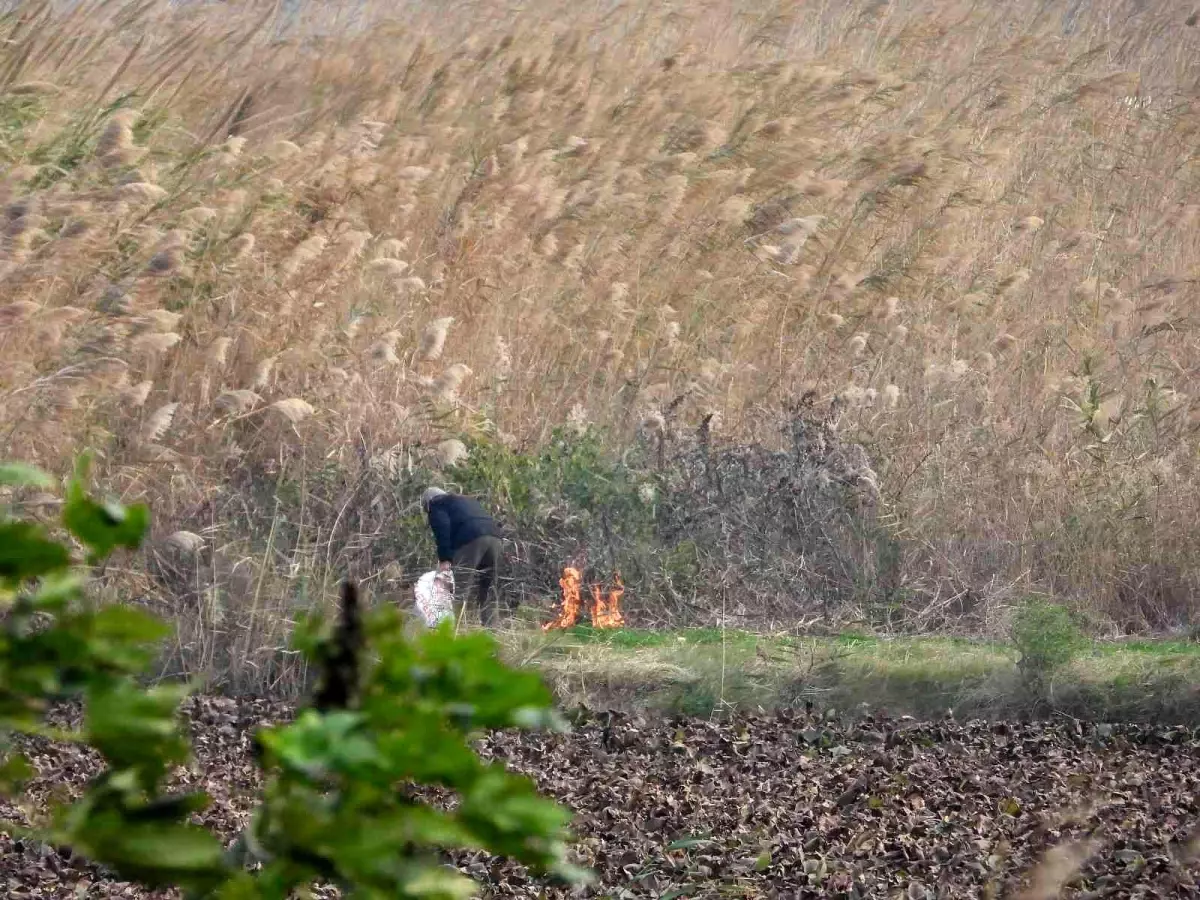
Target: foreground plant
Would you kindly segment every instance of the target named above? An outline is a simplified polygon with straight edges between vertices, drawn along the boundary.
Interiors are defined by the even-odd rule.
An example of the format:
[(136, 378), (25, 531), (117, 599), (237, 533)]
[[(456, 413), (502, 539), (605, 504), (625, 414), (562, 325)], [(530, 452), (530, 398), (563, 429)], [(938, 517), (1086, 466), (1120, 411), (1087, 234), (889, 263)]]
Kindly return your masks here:
[[(297, 641), (322, 675), (312, 703), (289, 724), (263, 729), (256, 739), (266, 788), (251, 824), (228, 851), (216, 836), (188, 820), (209, 804), (204, 793), (171, 793), (166, 784), (171, 770), (187, 761), (191, 750), (178, 722), (178, 707), (193, 686), (173, 683), (146, 687), (140, 682), (168, 629), (148, 614), (126, 605), (98, 605), (85, 596), (84, 579), (67, 543), (41, 525), (0, 512), (0, 756), (0, 792), (15, 797), (34, 770), (18, 751), (23, 735), (85, 744), (101, 754), (106, 766), (74, 803), (58, 808), (46, 829), (3, 823), (7, 832), (73, 850), (129, 879), (153, 888), (179, 886), (191, 897), (282, 898), (315, 883), (336, 884), (346, 896), (452, 898), (473, 894), (472, 882), (438, 860), (439, 851), (468, 847), (510, 857), (540, 873), (578, 883), (587, 875), (566, 861), (567, 811), (539, 795), (530, 781), (479, 759), (469, 743), (473, 731), (511, 727), (558, 727), (549, 692), (536, 675), (508, 670), (498, 661), (490, 637), (480, 634), (457, 639), (448, 628), (407, 639), (397, 610), (361, 611), (353, 585), (345, 585), (340, 621), (328, 632), (318, 615), (302, 628)], [(150, 523), (147, 507), (98, 502), (85, 491), (86, 457), (69, 485), (60, 524), (83, 548), (87, 565), (102, 563), (117, 549), (137, 549)], [(0, 484), (12, 490), (53, 487), (52, 479), (34, 468), (0, 466)], [(53, 703), (83, 701), (84, 717), (78, 732), (51, 728), (44, 719)], [(431, 806), (416, 795), (421, 788), (440, 788), (457, 796), (453, 811)]]

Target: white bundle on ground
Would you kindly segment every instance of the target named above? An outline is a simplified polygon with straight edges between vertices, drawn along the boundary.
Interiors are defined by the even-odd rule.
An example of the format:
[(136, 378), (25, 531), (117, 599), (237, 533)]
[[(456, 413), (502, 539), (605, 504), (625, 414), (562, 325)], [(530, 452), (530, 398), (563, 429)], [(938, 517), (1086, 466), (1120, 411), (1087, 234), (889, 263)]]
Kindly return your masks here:
[(454, 594), (454, 581), (452, 572), (442, 572), (434, 570), (422, 575), (415, 586), (416, 606), (428, 627), (435, 628), (442, 620), (454, 620), (453, 600)]

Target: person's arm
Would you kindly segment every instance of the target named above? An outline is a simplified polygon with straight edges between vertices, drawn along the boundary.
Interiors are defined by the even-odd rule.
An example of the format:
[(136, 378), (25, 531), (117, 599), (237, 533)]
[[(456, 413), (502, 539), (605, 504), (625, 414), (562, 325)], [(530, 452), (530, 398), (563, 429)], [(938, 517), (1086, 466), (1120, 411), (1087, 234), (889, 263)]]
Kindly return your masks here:
[(428, 522), (436, 540), (439, 564), (439, 568), (443, 570), (449, 568), (453, 557), (452, 539), (453, 535), (453, 528), (449, 512), (440, 504), (431, 504), (428, 514)]

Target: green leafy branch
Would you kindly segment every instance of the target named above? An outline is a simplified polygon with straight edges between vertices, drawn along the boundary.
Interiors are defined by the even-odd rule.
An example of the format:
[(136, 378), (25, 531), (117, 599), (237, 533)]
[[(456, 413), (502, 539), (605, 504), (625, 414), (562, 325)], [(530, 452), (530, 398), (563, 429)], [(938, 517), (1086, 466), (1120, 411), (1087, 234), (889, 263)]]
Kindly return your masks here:
[[(286, 898), (316, 883), (338, 884), (346, 896), (460, 898), (474, 893), (474, 883), (443, 863), (445, 850), (473, 849), (513, 858), (538, 873), (577, 884), (589, 877), (567, 861), (568, 811), (539, 795), (531, 781), (478, 758), (470, 743), (480, 729), (562, 727), (548, 691), (537, 675), (505, 668), (487, 634), (457, 638), (448, 627), (408, 639), (400, 613), (390, 607), (363, 614), (353, 584), (344, 587), (339, 621), (328, 629), (318, 615), (298, 629), (297, 643), (323, 676), (312, 703), (289, 724), (262, 729), (255, 739), (266, 788), (250, 824), (228, 850), (215, 835), (191, 821), (210, 801), (204, 793), (169, 793), (165, 783), (172, 768), (188, 761), (191, 746), (179, 727), (179, 706), (194, 685), (141, 683), (169, 629), (145, 612), (126, 605), (97, 605), (86, 596), (83, 571), (67, 542), (56, 538), (42, 525), (2, 515), (0, 527), (0, 792), (17, 796), (33, 772), (18, 747), (29, 736), (75, 741), (96, 749), (105, 764), (78, 801), (57, 808), (48, 829), (3, 824), (9, 832), (74, 850), (124, 877), (154, 888), (176, 886), (193, 898)], [(60, 525), (83, 550), (83, 565), (97, 566), (118, 549), (137, 549), (150, 525), (147, 508), (98, 501), (87, 493), (85, 456), (68, 487)], [(0, 467), (0, 486), (13, 490), (53, 488), (53, 480), (36, 469), (13, 463)], [(81, 700), (86, 713), (79, 732), (56, 732), (43, 722), (51, 704)], [(451, 810), (420, 799), (430, 788), (458, 798)]]

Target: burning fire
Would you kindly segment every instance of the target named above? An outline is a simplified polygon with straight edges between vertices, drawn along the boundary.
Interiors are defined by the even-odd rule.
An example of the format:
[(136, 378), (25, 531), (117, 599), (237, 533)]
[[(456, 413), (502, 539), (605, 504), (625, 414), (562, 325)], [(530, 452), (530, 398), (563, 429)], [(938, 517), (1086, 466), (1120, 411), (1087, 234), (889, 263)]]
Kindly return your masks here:
[[(575, 567), (565, 567), (560, 582), (563, 594), (562, 607), (554, 620), (543, 625), (543, 630), (568, 629), (577, 623), (582, 606), (581, 593), (582, 573)], [(598, 629), (618, 628), (624, 625), (625, 621), (620, 609), (620, 600), (624, 592), (624, 587), (618, 573), (616, 577), (616, 585), (605, 598), (602, 587), (596, 584), (592, 588), (593, 601), (591, 613), (592, 625)]]
[(598, 629), (617, 628), (624, 625), (624, 618), (620, 610), (619, 603), (625, 589), (618, 573), (616, 577), (616, 587), (611, 590), (607, 599), (603, 597), (601, 587), (597, 585), (592, 588), (593, 596), (592, 619), (593, 627)]
[(578, 569), (571, 567), (566, 567), (559, 582), (563, 592), (563, 602), (562, 607), (556, 619), (543, 625), (543, 630), (548, 631), (552, 629), (564, 629), (572, 627), (577, 621), (581, 606), (580, 587), (582, 580), (582, 575)]

